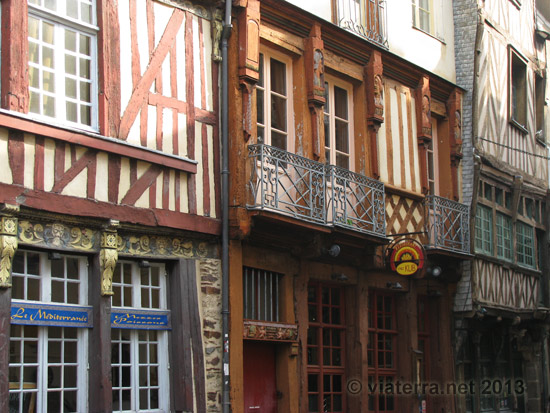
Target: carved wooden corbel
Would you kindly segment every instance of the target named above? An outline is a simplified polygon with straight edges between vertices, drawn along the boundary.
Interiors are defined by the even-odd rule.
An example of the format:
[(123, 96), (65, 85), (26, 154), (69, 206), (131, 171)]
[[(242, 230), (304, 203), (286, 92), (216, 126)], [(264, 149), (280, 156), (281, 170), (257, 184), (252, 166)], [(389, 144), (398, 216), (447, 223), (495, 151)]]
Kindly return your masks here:
[(18, 228), (18, 221), (16, 217), (11, 215), (20, 209), (16, 206), (4, 204), (1, 209), (8, 215), (0, 216), (0, 288), (9, 288), (12, 286), (11, 277), (13, 258), (18, 246), (17, 230)]
[(112, 282), (113, 275), (118, 258), (117, 239), (117, 233), (116, 229), (119, 225), (118, 221), (112, 220), (102, 233), (101, 239), (100, 260), (101, 284), (101, 295), (104, 296), (113, 295)]
[(432, 139), (431, 120), (431, 96), (429, 84), (429, 79), (427, 76), (423, 76), (416, 90), (416, 108), (417, 130), (417, 136), (419, 151), (420, 168), (421, 176), (422, 191), (425, 195), (429, 190), (427, 171), (427, 161), (426, 157), (427, 149)]
[(451, 126), (449, 129), (449, 138), (451, 153), (451, 160), (450, 158), (452, 173), (453, 195), (454, 200), (459, 200), (458, 177), (458, 170), (459, 164), (462, 158), (462, 111), (461, 100), (462, 96), (459, 90), (455, 89), (451, 94), (447, 102), (447, 115)]
[(310, 36), (304, 40), (304, 55), (306, 71), (306, 80), (308, 104), (311, 113), (313, 154), (314, 159), (318, 161), (324, 156), (324, 119), (323, 108), (326, 102), (325, 96), (324, 67), (324, 45), (321, 36), (321, 28), (319, 24), (315, 23), (310, 32)]
[(379, 173), (378, 156), (377, 136), (379, 128), (384, 121), (384, 90), (382, 54), (378, 51), (373, 51), (364, 70), (364, 75), (366, 88), (367, 104), (367, 119), (368, 135), (370, 152), (371, 170), (374, 178), (378, 179), (380, 175)]
[(240, 13), (238, 18), (239, 38), (239, 82), (242, 92), (243, 130), (245, 142), (248, 142), (253, 132), (253, 101), (252, 101), (254, 89), (259, 79), (260, 73), (259, 55), (260, 41), (260, 4), (259, 0), (248, 0), (245, 5), (242, 1), (244, 7)]

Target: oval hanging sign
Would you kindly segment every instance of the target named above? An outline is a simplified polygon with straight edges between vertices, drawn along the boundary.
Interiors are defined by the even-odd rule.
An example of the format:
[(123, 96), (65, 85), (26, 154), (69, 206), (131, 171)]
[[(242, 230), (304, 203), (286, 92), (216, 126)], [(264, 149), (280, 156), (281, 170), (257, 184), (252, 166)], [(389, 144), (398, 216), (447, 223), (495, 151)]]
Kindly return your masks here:
[(424, 251), (422, 245), (417, 241), (413, 239), (402, 239), (404, 240), (397, 241), (391, 249), (390, 262), (390, 268), (394, 271), (401, 275), (412, 275), (424, 267)]

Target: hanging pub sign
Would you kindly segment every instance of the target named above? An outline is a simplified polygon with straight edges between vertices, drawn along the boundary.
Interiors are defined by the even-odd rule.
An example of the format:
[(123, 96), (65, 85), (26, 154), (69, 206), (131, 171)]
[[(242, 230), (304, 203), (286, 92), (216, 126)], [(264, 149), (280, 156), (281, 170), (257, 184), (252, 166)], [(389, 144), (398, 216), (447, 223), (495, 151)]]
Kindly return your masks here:
[(424, 265), (424, 250), (422, 246), (418, 241), (406, 237), (405, 239), (397, 240), (388, 247), (387, 256), (391, 270), (405, 276), (414, 275), (422, 269)]

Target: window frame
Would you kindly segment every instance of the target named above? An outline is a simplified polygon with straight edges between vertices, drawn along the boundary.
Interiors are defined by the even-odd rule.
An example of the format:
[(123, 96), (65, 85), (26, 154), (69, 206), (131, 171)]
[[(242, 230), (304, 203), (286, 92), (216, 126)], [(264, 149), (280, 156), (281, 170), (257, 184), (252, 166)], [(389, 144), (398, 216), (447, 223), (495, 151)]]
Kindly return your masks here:
[[(387, 383), (396, 383), (398, 375), (398, 350), (397, 346), (399, 335), (397, 323), (396, 298), (395, 294), (385, 292), (377, 290), (369, 290), (368, 307), (368, 334), (369, 338), (367, 346), (368, 381), (371, 387), (375, 384), (385, 387)], [(376, 392), (368, 395), (368, 399), (367, 412), (398, 412), (400, 407), (398, 397), (380, 392)], [(379, 336), (381, 335), (390, 337), (392, 348), (389, 352), (384, 346), (383, 354), (392, 353), (393, 367), (379, 367), (379, 360), (380, 352), (379, 343)], [(393, 409), (389, 410), (379, 410), (380, 402), (380, 398), (384, 398), (386, 404), (388, 399), (392, 400), (393, 405)], [(380, 312), (377, 307), (378, 303), (382, 298), (382, 312), (383, 327), (378, 326), (378, 315)], [(384, 328), (388, 313), (391, 318), (392, 329)], [(385, 299), (391, 299), (391, 305), (390, 312), (386, 312), (385, 303)], [(373, 364), (368, 360), (372, 358)], [(371, 405), (375, 408), (371, 409)], [(392, 380), (387, 381), (388, 378)]]
[[(528, 61), (513, 47), (509, 45), (508, 80), (508, 97), (509, 123), (519, 129), (522, 133), (527, 134), (528, 112), (528, 101), (529, 97), (528, 82)], [(520, 109), (521, 113), (517, 114)]]
[[(55, 86), (55, 91), (45, 93), (44, 89), (40, 84), (36, 87), (31, 86), (30, 73), (26, 87), (29, 93), (28, 116), (34, 119), (52, 124), (95, 132), (99, 131), (99, 66), (98, 43), (99, 28), (97, 24), (97, 0), (91, 0), (91, 23), (69, 17), (40, 6), (28, 2), (27, 6), (28, 10), (27, 19), (34, 18), (53, 25), (54, 38), (53, 49), (53, 57), (55, 65), (52, 70)], [(78, 75), (81, 66), (77, 64), (77, 75), (68, 74), (65, 68), (65, 30), (69, 30), (81, 34), (90, 37), (90, 49), (89, 60), (90, 78), (84, 83), (89, 83), (90, 102), (81, 99), (79, 84), (85, 78)], [(41, 96), (47, 95), (54, 97), (56, 102), (53, 117), (43, 113), (42, 102), (42, 97), (40, 97), (40, 113), (31, 111), (31, 97), (34, 90)], [(67, 97), (65, 91), (65, 84), (66, 76), (76, 80), (76, 98)], [(74, 102), (77, 106), (77, 121), (75, 122), (67, 119), (66, 102)], [(81, 122), (80, 106), (90, 106), (90, 124)], [(29, 71), (34, 67), (43, 72), (43, 65), (30, 62), (30, 50), (29, 59), (26, 64)], [(69, 53), (75, 56), (77, 63), (81, 54), (79, 51)], [(30, 43), (35, 41), (30, 38), (30, 32), (27, 32), (27, 43), (30, 49)], [(65, 0), (59, 0), (58, 11), (63, 5)], [(37, 74), (40, 82), (43, 75)]]
[[(159, 404), (155, 411), (170, 411), (170, 393), (169, 368), (170, 364), (169, 355), (169, 345), (168, 330), (150, 330), (118, 328), (111, 327), (111, 346), (121, 345), (123, 330), (129, 330), (129, 339), (124, 339), (129, 345), (130, 362), (124, 363), (121, 358), (118, 363), (114, 363), (113, 357), (115, 353), (112, 354), (111, 361), (112, 370), (119, 368), (129, 367), (132, 379), (130, 385), (131, 399), (131, 410), (141, 411), (140, 406), (140, 392), (152, 387), (149, 382), (143, 387), (139, 381), (139, 376), (142, 365), (140, 361), (140, 353), (142, 342), (140, 336), (144, 331), (149, 338), (150, 331), (155, 331), (157, 338), (157, 370)], [(131, 283), (115, 283), (115, 275), (113, 275), (113, 289), (116, 295), (116, 290), (122, 291), (124, 287), (130, 285), (132, 290), (132, 306), (124, 305), (125, 301), (121, 298), (120, 305), (111, 305), (116, 309), (130, 308), (144, 312), (149, 311), (153, 313), (159, 310), (168, 310), (168, 275), (163, 263), (151, 263), (149, 267), (140, 267), (136, 261), (118, 260), (116, 269), (120, 266), (129, 265), (131, 272)], [(159, 290), (159, 307), (143, 307), (142, 298), (141, 270), (159, 267), (159, 287), (153, 288)], [(129, 386), (115, 386), (115, 373), (113, 372), (112, 381), (113, 412), (121, 412), (121, 410), (115, 410), (114, 392), (123, 392)], [(149, 299), (149, 304), (153, 300)]]
[[(34, 402), (36, 406), (36, 411), (46, 411), (48, 407), (48, 396), (53, 393), (62, 395), (66, 390), (67, 386), (55, 387), (52, 381), (54, 369), (58, 369), (59, 379), (63, 381), (68, 368), (74, 368), (77, 382), (74, 386), (67, 389), (76, 393), (76, 411), (88, 411), (88, 384), (89, 380), (88, 365), (88, 328), (23, 325), (13, 325), (10, 337), (10, 346), (17, 342), (20, 346), (20, 363), (9, 362), (9, 370), (19, 368), (24, 372), (28, 364), (32, 368), (36, 368), (36, 381), (34, 388), (25, 387), (26, 382), (24, 374), (18, 381), (19, 387), (10, 388), (10, 394), (29, 394), (34, 394)], [(68, 308), (72, 306), (86, 306), (88, 302), (88, 270), (86, 257), (69, 254), (62, 254), (61, 259), (63, 263), (63, 278), (52, 276), (53, 260), (44, 252), (21, 249), (15, 254), (23, 254), (24, 266), (24, 273), (12, 272), (12, 280), (15, 284), (18, 278), (23, 279), (23, 298), (12, 298), (12, 302), (29, 302), (62, 305)], [(52, 301), (52, 282), (68, 281), (66, 259), (73, 259), (77, 261), (78, 269), (79, 294), (78, 303), (67, 303), (67, 293), (62, 301)], [(29, 279), (38, 280), (39, 295), (38, 300), (28, 300), (27, 288)], [(28, 254), (38, 255), (38, 274), (28, 274)], [(36, 363), (28, 361), (25, 355), (30, 342), (36, 343)], [(66, 343), (75, 343), (76, 361), (67, 361), (67, 356), (72, 353), (64, 351)], [(49, 352), (50, 346), (54, 347), (52, 343), (59, 343), (59, 361), (53, 361)], [(25, 331), (36, 329), (36, 335), (32, 337), (25, 336)], [(14, 337), (13, 333), (19, 329), (23, 336)], [(66, 331), (74, 332), (70, 337), (66, 337)], [(56, 331), (61, 332), (61, 337), (56, 337)], [(24, 402), (20, 396), (20, 407)]]
[[(293, 102), (292, 61), (291, 57), (275, 50), (262, 46), (260, 50), (259, 58), (260, 62), (260, 78), (255, 88), (256, 92), (257, 126), (258, 130), (257, 137), (257, 143), (262, 143), (267, 145), (274, 146), (272, 136), (274, 129), (276, 133), (286, 133), (286, 148), (277, 147), (288, 152), (293, 152), (294, 148), (294, 127), (293, 123), (294, 117)], [(271, 78), (271, 58), (285, 65), (286, 99), (286, 132), (272, 127), (271, 98), (272, 94), (276, 94), (276, 96), (284, 96), (272, 91)], [(263, 103), (262, 107), (263, 123), (258, 122), (260, 110), (259, 96), (259, 92), (263, 92)], [(264, 130), (263, 139), (260, 140), (260, 128)], [(270, 64), (265, 64), (269, 60)]]
[[(347, 167), (339, 166), (345, 169), (355, 172), (355, 160), (354, 119), (353, 113), (354, 105), (353, 85), (350, 83), (333, 76), (325, 75), (326, 104), (324, 106), (323, 111), (325, 130), (325, 163), (337, 166), (337, 154), (347, 156), (348, 163)], [(347, 123), (348, 129), (347, 137), (348, 153), (336, 149), (336, 121), (342, 121)], [(346, 100), (347, 102), (347, 119), (336, 116), (335, 109), (335, 101), (336, 97), (334, 91), (335, 87), (344, 90), (347, 94)], [(329, 146), (326, 145), (328, 140)], [(329, 132), (327, 140), (327, 132)], [(329, 156), (327, 159), (327, 152)]]
[[(475, 226), (475, 234), (474, 238), (475, 242), (474, 248), (476, 253), (479, 253), (493, 256), (494, 243), (493, 236), (493, 210), (491, 207), (478, 203), (476, 207)], [(480, 211), (484, 211), (487, 215), (482, 216)], [(478, 241), (482, 244), (478, 248)], [(486, 225), (482, 226), (482, 220)], [(477, 236), (481, 234), (481, 237)]]
[[(317, 397), (318, 409), (322, 408), (325, 393), (333, 396), (340, 393), (341, 397), (341, 409), (336, 411), (342, 412), (346, 411), (346, 393), (344, 389), (346, 381), (346, 324), (344, 298), (344, 286), (313, 281), (308, 284), (308, 322), (307, 357), (306, 361), (307, 365), (308, 385), (308, 412), (315, 412), (309, 404), (309, 399), (313, 397)], [(340, 365), (324, 365), (325, 349), (328, 349), (331, 361), (334, 354), (331, 350), (340, 349), (340, 353), (341, 361)], [(323, 309), (328, 307), (329, 311), (330, 321), (332, 321), (333, 311), (335, 307), (340, 309), (340, 323), (325, 323), (323, 320)], [(340, 346), (333, 345), (333, 334), (330, 334), (330, 342), (328, 347), (324, 341), (324, 334), (325, 328), (332, 333), (339, 331)], [(334, 391), (332, 376), (341, 376), (341, 382), (340, 392)], [(315, 348), (318, 349), (317, 354), (317, 363), (309, 363), (310, 350)], [(325, 392), (324, 387), (324, 376), (331, 376), (330, 386), (333, 391)], [(317, 391), (311, 391), (310, 386), (310, 376), (317, 376)], [(329, 288), (329, 304), (323, 303), (322, 296), (322, 292), (324, 288)], [(339, 304), (333, 305), (332, 290), (338, 291), (339, 300)], [(315, 301), (309, 301), (309, 289), (313, 289), (317, 292)], [(316, 328), (316, 343), (310, 343), (310, 332), (313, 332), (312, 328)], [(311, 320), (311, 306), (315, 306), (317, 320)], [(331, 397), (331, 401), (335, 400)]]
[[(412, 26), (417, 29), (430, 35), (435, 36), (434, 11), (435, 13), (434, 6), (432, 0), (426, 0), (428, 4), (428, 10), (420, 6), (420, 2), (423, 0), (411, 0), (412, 14)], [(428, 17), (428, 28), (422, 26), (420, 15), (421, 11), (422, 12), (426, 13)]]

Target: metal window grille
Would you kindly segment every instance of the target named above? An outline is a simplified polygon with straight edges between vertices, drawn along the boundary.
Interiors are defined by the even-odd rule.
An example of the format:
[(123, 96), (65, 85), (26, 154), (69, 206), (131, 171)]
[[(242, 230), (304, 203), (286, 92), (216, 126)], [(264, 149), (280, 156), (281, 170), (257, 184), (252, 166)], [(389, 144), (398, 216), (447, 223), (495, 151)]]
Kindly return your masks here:
[(279, 305), (280, 283), (283, 274), (248, 267), (244, 267), (243, 274), (244, 319), (271, 321), (279, 321), (280, 313)]

